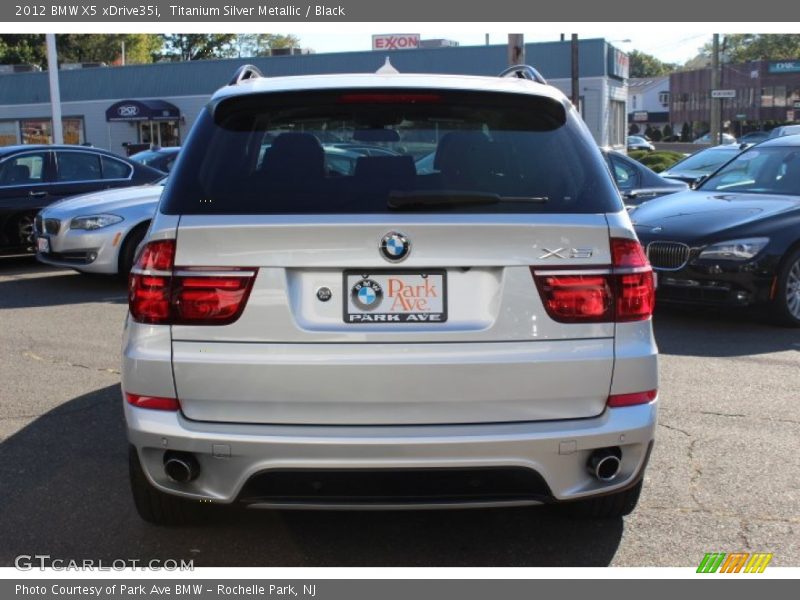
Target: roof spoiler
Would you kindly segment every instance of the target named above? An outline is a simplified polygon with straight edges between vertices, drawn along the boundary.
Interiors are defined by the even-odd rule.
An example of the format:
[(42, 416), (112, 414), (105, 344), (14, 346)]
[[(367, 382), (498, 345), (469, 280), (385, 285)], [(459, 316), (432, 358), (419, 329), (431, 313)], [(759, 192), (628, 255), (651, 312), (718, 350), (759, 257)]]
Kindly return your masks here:
[(246, 64), (239, 67), (234, 74), (233, 78), (228, 83), (229, 86), (237, 85), (247, 80), (264, 77), (263, 73), (255, 66), (250, 64)]
[(532, 66), (524, 64), (520, 64), (511, 66), (504, 70), (499, 75), (499, 77), (512, 77), (530, 80), (541, 84), (546, 85), (547, 83), (541, 74)]

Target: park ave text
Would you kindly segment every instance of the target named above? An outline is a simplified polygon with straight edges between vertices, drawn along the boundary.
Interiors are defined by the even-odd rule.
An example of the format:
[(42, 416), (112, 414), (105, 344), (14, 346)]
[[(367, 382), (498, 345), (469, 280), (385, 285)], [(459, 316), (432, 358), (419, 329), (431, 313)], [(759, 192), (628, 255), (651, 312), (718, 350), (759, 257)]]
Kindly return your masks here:
[(45, 596), (48, 592), (52, 595), (87, 596), (97, 597), (114, 595), (131, 596), (197, 596), (202, 594), (215, 592), (217, 596), (259, 596), (294, 597), (302, 596), (312, 598), (316, 596), (316, 584), (299, 586), (295, 585), (259, 584), (153, 584), (72, 585), (63, 584), (33, 585), (17, 584), (15, 588), (16, 595), (21, 596), (28, 595)]

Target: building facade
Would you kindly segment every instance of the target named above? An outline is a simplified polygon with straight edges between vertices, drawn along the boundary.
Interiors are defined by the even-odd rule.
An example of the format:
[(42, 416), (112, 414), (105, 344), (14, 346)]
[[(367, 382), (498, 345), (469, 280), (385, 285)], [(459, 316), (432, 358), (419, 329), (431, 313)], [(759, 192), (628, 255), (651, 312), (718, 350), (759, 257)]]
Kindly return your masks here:
[[(213, 92), (227, 83), (236, 69), (242, 64), (253, 63), (267, 76), (360, 72), (373, 72), (383, 65), (386, 55), (400, 72), (482, 75), (496, 75), (507, 66), (507, 47), (502, 45), (427, 48), (393, 51), (372, 51), (229, 59), (68, 70), (59, 72), (65, 143), (92, 144), (123, 155), (129, 145), (150, 144), (177, 146), (182, 143), (193, 123)], [(599, 145), (623, 147), (626, 133), (626, 101), (627, 55), (601, 39), (580, 40), (579, 56), (580, 112)], [(47, 72), (0, 74), (0, 145), (46, 142), (52, 138)], [(533, 65), (554, 85), (569, 95), (571, 87), (571, 54), (569, 41), (526, 44), (526, 62)]]
[(628, 125), (636, 124), (642, 133), (647, 127), (654, 127), (662, 130), (664, 126), (670, 123), (670, 76), (647, 78), (628, 78)]
[[(736, 135), (747, 131), (800, 120), (800, 60), (786, 61), (755, 61), (746, 63), (722, 65), (720, 89), (734, 91), (735, 97), (722, 100), (722, 119), (726, 128)], [(671, 93), (670, 116), (673, 125), (680, 127), (685, 123), (707, 129), (711, 108), (711, 68), (670, 74), (670, 89)]]

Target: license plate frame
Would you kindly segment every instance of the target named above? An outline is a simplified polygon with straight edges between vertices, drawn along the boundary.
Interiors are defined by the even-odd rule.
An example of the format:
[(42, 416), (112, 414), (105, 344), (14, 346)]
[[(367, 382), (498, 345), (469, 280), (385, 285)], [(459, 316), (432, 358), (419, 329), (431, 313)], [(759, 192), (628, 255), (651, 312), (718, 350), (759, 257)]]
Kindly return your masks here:
[[(366, 324), (439, 324), (447, 322), (448, 309), (447, 271), (443, 269), (426, 269), (348, 269), (343, 271), (342, 304), (343, 322), (349, 325)], [(402, 279), (403, 283), (435, 290), (436, 286), (441, 286), (441, 303), (440, 310), (418, 311), (413, 310), (380, 312), (363, 309), (352, 311), (350, 307), (361, 308), (354, 303), (353, 294), (357, 284), (369, 280), (379, 285), (382, 295), (389, 286), (388, 279), (393, 276)], [(382, 301), (394, 302), (403, 300), (392, 300), (387, 289)], [(413, 298), (408, 301), (425, 300), (432, 300), (431, 295), (424, 298)], [(354, 285), (353, 278), (360, 280)], [(410, 281), (415, 276), (418, 280)]]

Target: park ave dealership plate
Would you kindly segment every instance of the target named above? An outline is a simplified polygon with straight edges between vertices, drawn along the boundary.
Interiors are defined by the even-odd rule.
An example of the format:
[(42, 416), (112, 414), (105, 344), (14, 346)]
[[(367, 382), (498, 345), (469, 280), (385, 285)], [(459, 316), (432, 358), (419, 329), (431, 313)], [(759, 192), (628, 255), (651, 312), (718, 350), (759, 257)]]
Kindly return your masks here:
[(446, 273), (442, 270), (410, 271), (344, 271), (344, 289), (346, 298), (344, 304), (344, 321), (348, 323), (441, 323), (447, 321), (446, 284)]

